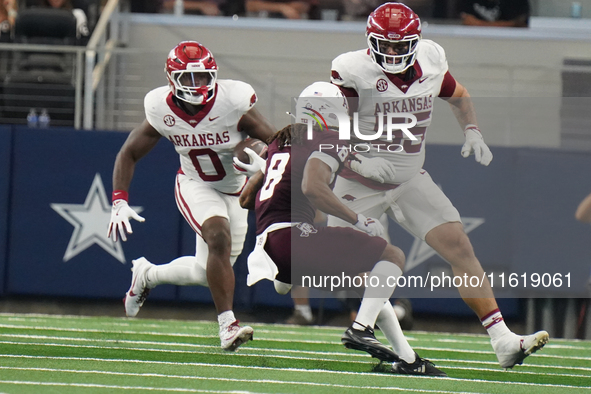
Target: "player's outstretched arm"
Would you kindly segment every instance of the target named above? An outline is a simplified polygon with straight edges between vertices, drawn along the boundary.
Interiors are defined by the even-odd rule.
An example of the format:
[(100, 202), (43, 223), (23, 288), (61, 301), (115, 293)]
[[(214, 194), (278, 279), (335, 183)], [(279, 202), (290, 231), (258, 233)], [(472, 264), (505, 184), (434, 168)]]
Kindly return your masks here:
[(476, 113), (470, 95), (465, 87), (456, 81), (456, 86), (454, 92), (451, 97), (447, 100), (456, 118), (463, 129), (466, 140), (461, 150), (461, 155), (466, 158), (470, 155), (474, 154), (477, 162), (483, 165), (488, 166), (492, 160), (493, 156), (491, 151), (484, 141), (481, 133), (477, 125)]
[(111, 218), (107, 236), (112, 238), (116, 242), (120, 237), (123, 241), (127, 240), (126, 234), (133, 233), (129, 222), (129, 218), (142, 222), (146, 219), (137, 214), (128, 204), (128, 192), (135, 168), (136, 163), (154, 147), (160, 138), (160, 134), (151, 126), (146, 119), (142, 124), (134, 129), (129, 135), (126, 141), (120, 150), (115, 161), (113, 173), (113, 201)]
[(269, 138), (274, 135), (276, 131), (272, 124), (255, 108), (252, 108), (243, 115), (238, 124), (238, 130), (246, 132), (250, 137), (259, 139), (266, 143)]
[(589, 194), (579, 205), (576, 211), (575, 216), (576, 219), (584, 223), (591, 223), (591, 194)]
[(330, 187), (331, 180), (333, 173), (331, 168), (326, 163), (319, 159), (312, 157), (307, 161), (302, 182), (302, 190), (304, 194), (317, 209), (331, 215), (338, 217), (354, 225), (359, 229), (373, 236), (380, 236), (384, 233), (384, 229), (379, 221), (356, 213), (342, 203), (338, 197), (333, 192)]
[(255, 207), (256, 197), (257, 193), (263, 185), (265, 178), (263, 172), (259, 172), (250, 177), (241, 194), (239, 198), (239, 202), (242, 208), (253, 210)]

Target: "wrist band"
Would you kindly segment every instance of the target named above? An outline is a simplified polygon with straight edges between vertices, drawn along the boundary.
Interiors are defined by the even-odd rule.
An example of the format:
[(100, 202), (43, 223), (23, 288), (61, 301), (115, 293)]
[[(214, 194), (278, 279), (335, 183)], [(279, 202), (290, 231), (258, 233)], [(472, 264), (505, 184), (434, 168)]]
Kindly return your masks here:
[(357, 157), (358, 152), (351, 152), (347, 157), (346, 161), (349, 161), (350, 163), (354, 161), (361, 163), (363, 161)]
[(128, 202), (128, 192), (123, 190), (114, 190), (112, 194), (112, 202), (116, 201), (117, 200), (122, 199)]
[(464, 129), (464, 135), (466, 135), (466, 132), (469, 130), (474, 130), (477, 134), (481, 135), (481, 132), (478, 126), (473, 124), (467, 124)]

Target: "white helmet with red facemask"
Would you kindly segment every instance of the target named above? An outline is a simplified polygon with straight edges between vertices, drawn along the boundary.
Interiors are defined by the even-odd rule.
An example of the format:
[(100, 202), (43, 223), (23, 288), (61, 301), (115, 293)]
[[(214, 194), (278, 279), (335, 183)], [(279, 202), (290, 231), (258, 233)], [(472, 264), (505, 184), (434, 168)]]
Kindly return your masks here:
[(419, 17), (406, 5), (399, 3), (385, 3), (377, 8), (369, 15), (366, 28), (366, 34), (371, 55), (373, 61), (385, 71), (393, 74), (402, 73), (415, 63), (417, 44), (421, 37), (421, 23)]
[(171, 90), (174, 96), (183, 101), (193, 105), (202, 105), (211, 100), (215, 94), (215, 88), (218, 67), (212, 54), (207, 48), (195, 41), (183, 41), (170, 51), (166, 63), (165, 69)]

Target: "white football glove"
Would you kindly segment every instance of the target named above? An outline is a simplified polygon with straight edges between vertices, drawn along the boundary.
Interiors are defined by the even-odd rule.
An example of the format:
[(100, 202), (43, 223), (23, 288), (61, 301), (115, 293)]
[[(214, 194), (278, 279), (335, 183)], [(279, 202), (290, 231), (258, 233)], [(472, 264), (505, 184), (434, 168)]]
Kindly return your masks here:
[(476, 162), (477, 162), (485, 166), (489, 165), (493, 158), (492, 152), (490, 150), (483, 140), (482, 135), (477, 127), (473, 125), (468, 125), (464, 131), (465, 137), (465, 144), (462, 146), (461, 155), (465, 158), (474, 153)]
[(233, 158), (233, 162), (235, 166), (241, 171), (245, 171), (247, 176), (251, 177), (259, 171), (265, 174), (266, 168), (266, 160), (261, 157), (255, 152), (251, 148), (245, 147), (244, 152), (250, 157), (252, 164), (243, 163), (236, 157)]
[(116, 243), (119, 235), (123, 242), (127, 240), (126, 233), (132, 234), (132, 229), (128, 218), (132, 218), (140, 222), (144, 222), (146, 220), (137, 214), (128, 204), (124, 199), (118, 199), (113, 202), (110, 224), (109, 225), (107, 237), (111, 238)]
[(365, 232), (371, 236), (382, 236), (385, 231), (383, 226), (378, 219), (371, 218), (367, 218), (361, 214), (357, 215), (358, 220), (355, 224), (355, 227)]
[(350, 161), (350, 165), (351, 169), (366, 178), (382, 183), (394, 183), (395, 173), (396, 175), (396, 169), (393, 163), (383, 158), (369, 158), (358, 154), (354, 154), (355, 159)]

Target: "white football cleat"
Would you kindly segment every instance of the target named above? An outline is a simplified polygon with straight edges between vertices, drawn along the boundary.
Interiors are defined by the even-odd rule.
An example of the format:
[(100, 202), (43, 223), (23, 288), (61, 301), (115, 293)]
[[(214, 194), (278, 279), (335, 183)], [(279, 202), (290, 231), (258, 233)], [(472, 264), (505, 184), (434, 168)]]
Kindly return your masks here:
[(549, 342), (549, 334), (545, 331), (540, 331), (530, 335), (524, 336), (520, 336), (511, 332), (504, 335), (497, 339), (496, 341), (491, 339), (491, 343), (501, 367), (506, 368), (512, 368), (517, 364), (521, 364), (526, 357), (540, 349)]
[(138, 313), (148, 295), (151, 290), (147, 287), (146, 274), (147, 270), (153, 266), (155, 266), (143, 257), (132, 261), (132, 271), (133, 273), (131, 286), (124, 299), (125, 310), (127, 317), (135, 317)]
[(224, 328), (220, 328), (220, 332), (219, 334), (221, 342), (221, 346), (223, 350), (230, 351), (234, 351), (240, 346), (248, 341), (253, 339), (253, 331), (252, 327), (248, 326), (240, 327), (238, 319), (231, 324)]

